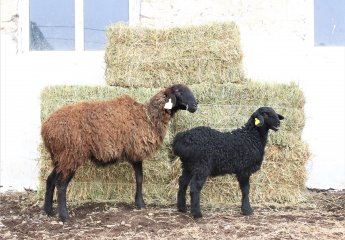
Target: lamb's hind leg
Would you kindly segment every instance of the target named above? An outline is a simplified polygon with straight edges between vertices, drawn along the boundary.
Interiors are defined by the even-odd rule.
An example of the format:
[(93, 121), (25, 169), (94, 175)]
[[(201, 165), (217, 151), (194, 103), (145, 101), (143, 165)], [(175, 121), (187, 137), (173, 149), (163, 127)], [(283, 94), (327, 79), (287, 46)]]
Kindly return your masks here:
[(242, 194), (242, 204), (241, 208), (243, 215), (250, 215), (254, 212), (253, 211), (250, 205), (249, 196), (250, 184), (249, 180), (250, 176), (245, 176), (237, 175), (237, 178), (239, 182), (240, 187)]
[(48, 177), (46, 181), (46, 190), (44, 204), (43, 208), (47, 215), (51, 216), (53, 211), (52, 209), (53, 199), (54, 192), (57, 178), (57, 173), (55, 168), (54, 168)]
[(68, 211), (66, 201), (66, 191), (69, 183), (73, 177), (75, 172), (72, 172), (69, 174), (64, 179), (61, 173), (58, 173), (57, 182), (56, 187), (57, 185), (57, 192), (58, 212), (59, 218), (63, 221), (64, 221), (69, 218)]
[(189, 184), (191, 180), (192, 176), (187, 170), (183, 170), (182, 174), (179, 179), (179, 187), (177, 199), (177, 205), (178, 211), (182, 212), (186, 212), (187, 211), (186, 202), (186, 191)]
[(191, 212), (193, 217), (196, 218), (201, 218), (202, 216), (202, 214), (200, 208), (200, 193), (203, 186), (206, 180), (206, 177), (198, 177), (194, 175), (191, 180), (190, 188), (191, 202)]
[(137, 161), (132, 163), (133, 168), (135, 172), (136, 184), (135, 204), (139, 209), (145, 208), (145, 203), (143, 199), (142, 193), (142, 189), (143, 175), (142, 163), (141, 161)]

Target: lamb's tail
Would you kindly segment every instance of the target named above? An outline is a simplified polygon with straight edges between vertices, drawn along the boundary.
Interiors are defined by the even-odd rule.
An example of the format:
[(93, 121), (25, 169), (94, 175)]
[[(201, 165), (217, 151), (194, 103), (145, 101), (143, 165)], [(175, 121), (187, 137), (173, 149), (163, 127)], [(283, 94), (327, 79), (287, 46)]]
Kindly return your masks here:
[(176, 134), (171, 144), (171, 147), (169, 151), (168, 156), (170, 160), (170, 162), (173, 162), (177, 160), (180, 156), (180, 154), (179, 150), (181, 142), (182, 132), (180, 132)]
[(170, 161), (170, 162), (174, 162), (175, 161), (179, 158), (178, 157), (174, 152), (172, 148), (170, 148), (168, 153), (168, 157)]

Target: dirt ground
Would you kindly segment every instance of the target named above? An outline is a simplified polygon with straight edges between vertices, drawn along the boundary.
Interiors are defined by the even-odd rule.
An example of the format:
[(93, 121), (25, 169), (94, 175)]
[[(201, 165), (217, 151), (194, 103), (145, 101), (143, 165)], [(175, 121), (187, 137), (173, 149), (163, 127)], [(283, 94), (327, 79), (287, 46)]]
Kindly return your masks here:
[(36, 200), (34, 191), (4, 193), (0, 194), (0, 239), (143, 239), (284, 239), (345, 239), (345, 191), (331, 191), (309, 190), (310, 196), (309, 201), (293, 206), (253, 206), (255, 212), (251, 217), (240, 215), (240, 210), (238, 205), (225, 208), (203, 208), (203, 218), (195, 221), (190, 215), (177, 212), (174, 206), (149, 206), (144, 210), (136, 210), (133, 205), (120, 203), (91, 203), (77, 204), (69, 203), (71, 219), (64, 223), (60, 222), (56, 217), (47, 217), (41, 209), (42, 202)]

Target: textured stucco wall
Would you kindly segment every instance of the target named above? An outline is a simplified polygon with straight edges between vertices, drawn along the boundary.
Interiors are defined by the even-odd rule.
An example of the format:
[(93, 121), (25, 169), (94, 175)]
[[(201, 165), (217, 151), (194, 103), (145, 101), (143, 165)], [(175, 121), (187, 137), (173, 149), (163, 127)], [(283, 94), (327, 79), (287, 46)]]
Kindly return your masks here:
[[(313, 47), (313, 0), (212, 0), (136, 0), (131, 2), (134, 14), (140, 11), (140, 17), (132, 16), (140, 25), (155, 27), (164, 27), (202, 24), (210, 22), (235, 21), (240, 26), (242, 47), (244, 52), (244, 66), (246, 75), (254, 80), (280, 82), (297, 81), (305, 92), (306, 98), (306, 124), (303, 138), (309, 143), (313, 156), (308, 165), (308, 186), (323, 188), (345, 188), (344, 120), (345, 72), (345, 47)], [(0, 174), (0, 190), (9, 189), (23, 190), (23, 187), (35, 188), (37, 184), (38, 157), (37, 146), (40, 140), (39, 132), (40, 126), (40, 91), (44, 86), (58, 84), (105, 84), (103, 52), (74, 53), (52, 52), (43, 53), (18, 51), (18, 43), (27, 41), (23, 36), (28, 8), (21, 12), (26, 0), (1, 0), (1, 143)]]
[(5, 51), (9, 52), (16, 53), (17, 49), (17, 45), (18, 21), (19, 16), (18, 13), (18, 1), (16, 0), (1, 0), (0, 4), (1, 30), (1, 42), (3, 45), (6, 41), (6, 48), (5, 50), (2, 46), (1, 51)]

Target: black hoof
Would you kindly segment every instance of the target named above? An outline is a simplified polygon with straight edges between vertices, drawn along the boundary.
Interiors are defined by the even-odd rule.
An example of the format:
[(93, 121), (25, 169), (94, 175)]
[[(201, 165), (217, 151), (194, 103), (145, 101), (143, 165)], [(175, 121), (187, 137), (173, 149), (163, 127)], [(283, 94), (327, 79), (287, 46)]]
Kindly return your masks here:
[(200, 212), (196, 212), (198, 213), (192, 213), (194, 219), (202, 218), (202, 213)]
[(67, 210), (65, 211), (61, 211), (58, 213), (58, 217), (60, 221), (65, 222), (68, 218), (69, 220), (69, 215)]
[(253, 213), (253, 212), (252, 208), (242, 208), (241, 211), (242, 209), (242, 214), (246, 216), (252, 215)]
[(59, 220), (63, 222), (67, 221), (69, 218), (69, 216), (67, 215), (62, 215), (64, 216), (60, 215), (59, 216)]
[(44, 207), (43, 209), (45, 213), (49, 216), (53, 216), (53, 209), (50, 207)]
[(178, 211), (184, 213), (188, 212), (187, 211), (187, 208), (185, 207), (178, 207)]
[(138, 210), (139, 209), (145, 209), (146, 208), (146, 204), (144, 203), (137, 203), (135, 204)]
[(51, 217), (55, 215), (54, 214), (52, 210), (51, 212), (46, 212), (47, 216)]

